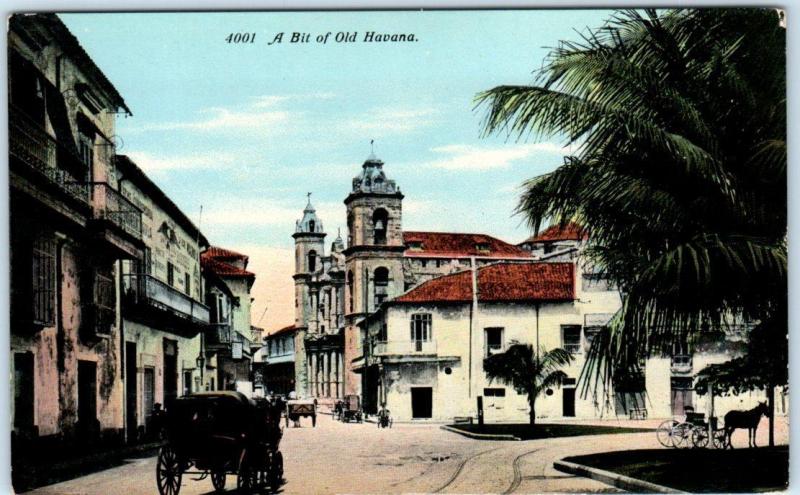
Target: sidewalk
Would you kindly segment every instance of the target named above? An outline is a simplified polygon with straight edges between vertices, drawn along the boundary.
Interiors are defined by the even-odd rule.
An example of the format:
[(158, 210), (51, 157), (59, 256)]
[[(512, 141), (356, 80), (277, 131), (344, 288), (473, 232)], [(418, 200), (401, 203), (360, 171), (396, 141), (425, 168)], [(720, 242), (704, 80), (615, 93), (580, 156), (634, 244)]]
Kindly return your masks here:
[(17, 466), (12, 465), (12, 483), (15, 491), (19, 493), (42, 486), (82, 476), (123, 464), (125, 459), (154, 456), (161, 444), (160, 440), (125, 447), (117, 449), (94, 452), (86, 455), (59, 460), (54, 462), (50, 460), (40, 460), (39, 464), (35, 460), (28, 459), (19, 462)]

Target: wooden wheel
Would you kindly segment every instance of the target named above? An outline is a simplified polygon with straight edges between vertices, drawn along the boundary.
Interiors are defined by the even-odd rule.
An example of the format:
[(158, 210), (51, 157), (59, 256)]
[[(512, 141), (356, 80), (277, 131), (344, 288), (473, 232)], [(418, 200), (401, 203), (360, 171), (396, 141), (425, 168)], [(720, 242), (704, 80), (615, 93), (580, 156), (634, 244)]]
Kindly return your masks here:
[(237, 490), (245, 492), (252, 490), (257, 487), (258, 483), (258, 479), (259, 473), (248, 468), (244, 467), (240, 469), (237, 478)]
[(160, 449), (157, 464), (157, 474), (156, 472), (158, 490), (160, 495), (178, 495), (181, 486), (182, 472), (182, 468), (176, 452), (167, 444)]
[(215, 470), (217, 471), (212, 471), (211, 475), (211, 479), (213, 487), (214, 487), (215, 491), (220, 492), (224, 491), (226, 481), (227, 473), (223, 470)]
[(660, 424), (656, 431), (656, 435), (659, 442), (662, 446), (669, 448), (675, 447), (672, 436), (675, 434), (675, 428), (678, 424), (678, 422), (673, 420), (667, 420)]

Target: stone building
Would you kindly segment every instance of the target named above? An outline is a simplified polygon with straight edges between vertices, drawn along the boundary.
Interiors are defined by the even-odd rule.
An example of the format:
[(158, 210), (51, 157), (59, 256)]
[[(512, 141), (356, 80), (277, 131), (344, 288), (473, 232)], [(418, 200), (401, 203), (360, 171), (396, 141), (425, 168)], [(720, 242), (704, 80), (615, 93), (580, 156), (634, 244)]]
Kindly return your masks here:
[(201, 261), (204, 271), (218, 281), (210, 290), (207, 296), (210, 305), (216, 303), (215, 324), (206, 335), (205, 346), (207, 365), (211, 367), (209, 390), (238, 390), (248, 394), (252, 393), (252, 378), (251, 373), (253, 330), (250, 311), (252, 303), (250, 292), (255, 281), (255, 274), (247, 270), (249, 256), (224, 248), (212, 246), (201, 254)]
[(337, 398), (343, 396), (343, 361), (342, 330), (344, 319), (344, 246), (340, 235), (332, 242), (329, 255), (325, 255), (324, 241), (326, 234), (313, 206), (309, 201), (303, 212), (303, 217), (297, 221), (293, 236), (295, 243), (295, 322), (293, 326), (295, 382), (296, 390), (299, 396), (311, 396), (321, 398)]
[(130, 112), (121, 96), (55, 14), (12, 15), (8, 20), (9, 106), (10, 304), (10, 336), (11, 414), (15, 456), (24, 451), (27, 440), (43, 446), (80, 437), (84, 446), (99, 440), (119, 443), (123, 438), (124, 375), (122, 326), (119, 316), (119, 261), (138, 258), (144, 250), (141, 211), (121, 195), (114, 165), (115, 115)]
[(254, 368), (260, 370), (266, 395), (270, 393), (287, 396), (291, 391), (295, 390), (295, 353), (296, 329), (294, 325), (289, 325), (273, 332), (264, 338), (264, 346), (259, 352), (263, 358), (259, 360), (254, 360)]
[(115, 161), (120, 193), (142, 211), (142, 229), (145, 248), (141, 257), (123, 262), (121, 275), (124, 354), (126, 366), (125, 391), (126, 424), (129, 440), (137, 430), (147, 430), (155, 403), (168, 409), (171, 401), (176, 397), (202, 388), (197, 359), (200, 355), (201, 335), (209, 324), (209, 308), (203, 303), (205, 288), (200, 269), (200, 252), (208, 246), (208, 241), (191, 221), (139, 167), (125, 155), (118, 155)]

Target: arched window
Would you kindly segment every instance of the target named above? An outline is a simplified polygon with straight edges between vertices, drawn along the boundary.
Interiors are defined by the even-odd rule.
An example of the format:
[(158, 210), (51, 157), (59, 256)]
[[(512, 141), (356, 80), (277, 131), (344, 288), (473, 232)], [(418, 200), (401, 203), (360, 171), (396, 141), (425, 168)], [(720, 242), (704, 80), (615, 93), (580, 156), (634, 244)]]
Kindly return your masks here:
[(312, 273), (316, 271), (316, 261), (317, 255), (315, 250), (311, 250), (308, 254), (308, 273)]
[(310, 220), (308, 224), (309, 230), (309, 232), (315, 232), (315, 222), (314, 220)]
[(354, 283), (354, 279), (353, 272), (349, 271), (347, 275), (348, 303), (348, 312), (353, 312), (354, 303), (353, 298), (354, 289), (353, 287)]
[(388, 295), (389, 270), (384, 267), (379, 267), (375, 269), (373, 282), (374, 288), (374, 304), (375, 308), (379, 307), (381, 303), (385, 301)]
[(388, 227), (388, 212), (384, 209), (381, 208), (374, 211), (372, 221), (373, 219), (374, 243), (376, 245), (381, 245), (386, 244), (386, 235)]

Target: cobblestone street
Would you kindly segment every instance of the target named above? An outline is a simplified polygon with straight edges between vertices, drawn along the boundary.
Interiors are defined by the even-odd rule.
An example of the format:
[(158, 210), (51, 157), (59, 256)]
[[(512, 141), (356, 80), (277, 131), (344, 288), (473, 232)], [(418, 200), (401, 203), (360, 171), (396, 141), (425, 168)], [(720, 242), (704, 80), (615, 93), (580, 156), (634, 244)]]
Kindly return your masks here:
[[(314, 429), (306, 419), (300, 429), (290, 428), (285, 430), (281, 448), (285, 456), (285, 483), (282, 494), (384, 493), (522, 493), (567, 492), (575, 493), (614, 492), (619, 491), (599, 482), (558, 472), (553, 467), (553, 461), (569, 456), (624, 449), (659, 448), (654, 433), (603, 435), (524, 441), (477, 441), (440, 429), (438, 425), (397, 424), (390, 430), (379, 430), (374, 423), (342, 424), (323, 414)], [(37, 495), (98, 494), (122, 493), (128, 495), (157, 493), (155, 481), (155, 457), (132, 460), (125, 465), (28, 492)], [(211, 479), (195, 482), (188, 476), (183, 478), (181, 494), (213, 494)], [(627, 426), (656, 426), (659, 420), (641, 422), (617, 421), (593, 422), (599, 424)], [(785, 418), (777, 418), (776, 442), (787, 443), (787, 430)], [(734, 445), (745, 446), (746, 434), (740, 430), (734, 437)], [(759, 430), (759, 445), (767, 445), (765, 420)], [(236, 478), (230, 475), (227, 480), (227, 491), (235, 492)]]

